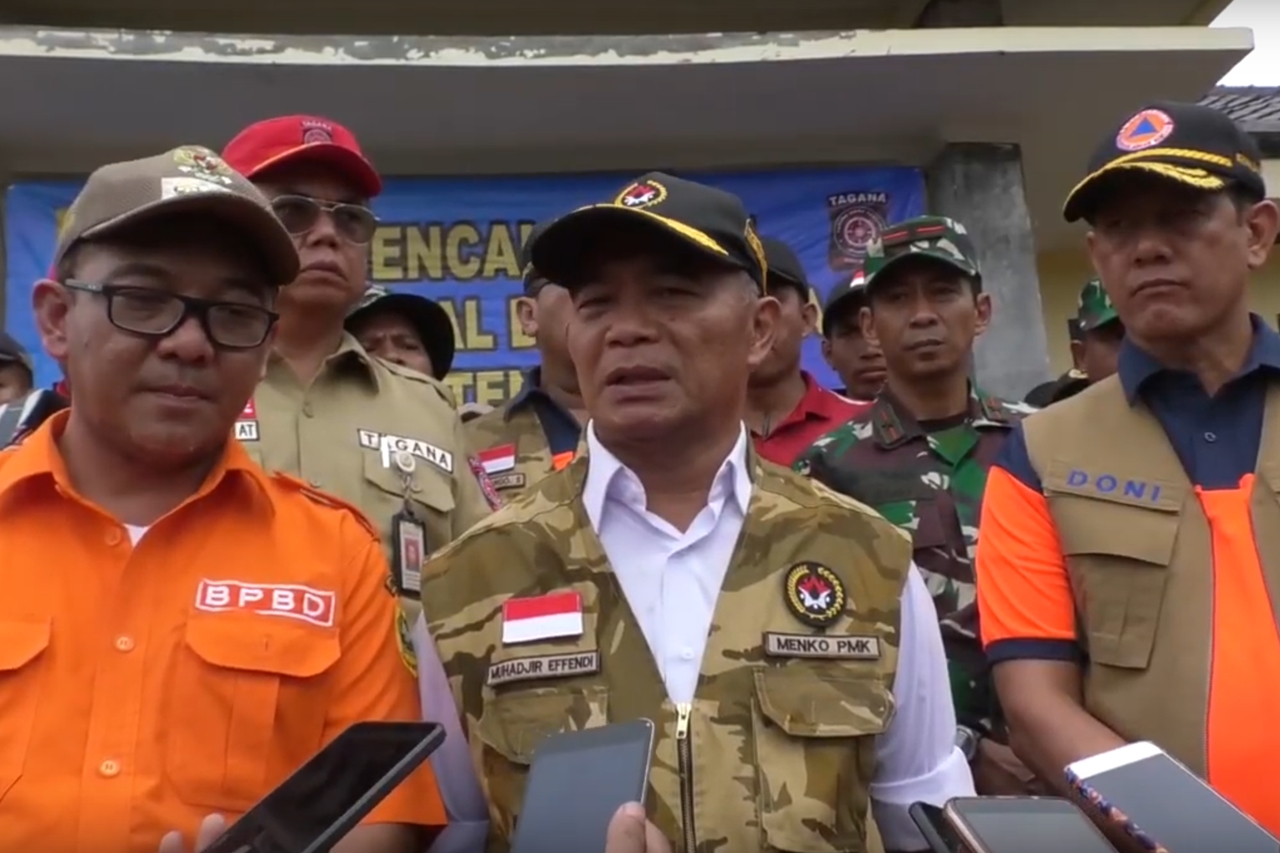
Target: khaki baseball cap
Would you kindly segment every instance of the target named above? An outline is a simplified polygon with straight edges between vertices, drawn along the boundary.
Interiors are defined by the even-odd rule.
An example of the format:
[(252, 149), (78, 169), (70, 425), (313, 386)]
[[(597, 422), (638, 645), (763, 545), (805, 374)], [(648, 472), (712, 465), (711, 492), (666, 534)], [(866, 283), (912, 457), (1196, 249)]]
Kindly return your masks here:
[(83, 241), (100, 239), (126, 226), (180, 212), (205, 214), (234, 226), (253, 242), (265, 261), (274, 284), (282, 286), (294, 281), (299, 269), (299, 259), (292, 238), (278, 220), (267, 198), (247, 179), (230, 168), (215, 152), (201, 146), (185, 145), (156, 156), (104, 166), (93, 172), (68, 210), (60, 232), (54, 259), (55, 268), (71, 248)]

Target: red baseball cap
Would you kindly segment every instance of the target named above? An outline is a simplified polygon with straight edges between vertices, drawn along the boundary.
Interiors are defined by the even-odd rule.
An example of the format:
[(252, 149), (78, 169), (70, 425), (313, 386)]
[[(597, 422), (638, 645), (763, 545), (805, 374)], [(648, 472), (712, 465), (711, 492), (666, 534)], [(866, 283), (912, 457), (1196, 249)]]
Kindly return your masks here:
[(369, 198), (377, 196), (382, 190), (382, 182), (376, 170), (363, 154), (353, 133), (338, 123), (321, 117), (301, 115), (293, 115), (264, 120), (248, 126), (229, 142), (221, 155), (232, 168), (251, 179), (272, 167), (288, 162), (313, 162), (336, 170), (352, 180), (363, 195)]

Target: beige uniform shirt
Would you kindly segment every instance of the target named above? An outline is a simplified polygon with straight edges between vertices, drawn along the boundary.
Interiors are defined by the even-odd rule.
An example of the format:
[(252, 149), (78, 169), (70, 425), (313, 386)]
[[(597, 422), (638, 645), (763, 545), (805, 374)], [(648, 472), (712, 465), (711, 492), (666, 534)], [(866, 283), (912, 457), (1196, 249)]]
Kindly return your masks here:
[[(326, 361), (311, 387), (304, 387), (281, 357), (271, 356), (265, 377), (237, 424), (236, 433), (249, 455), (267, 470), (291, 474), (361, 509), (378, 528), (389, 560), (393, 559), (392, 518), (403, 508), (406, 494), (413, 510), (425, 527), (425, 556), (456, 539), (492, 510), (470, 461), (451, 392), (437, 380), (370, 356), (349, 333), (344, 335), (340, 348)], [(410, 625), (419, 613), (417, 575), (410, 574), (401, 604)], [(412, 458), (411, 466), (396, 463), (407, 455)], [(407, 476), (401, 468), (413, 467)]]

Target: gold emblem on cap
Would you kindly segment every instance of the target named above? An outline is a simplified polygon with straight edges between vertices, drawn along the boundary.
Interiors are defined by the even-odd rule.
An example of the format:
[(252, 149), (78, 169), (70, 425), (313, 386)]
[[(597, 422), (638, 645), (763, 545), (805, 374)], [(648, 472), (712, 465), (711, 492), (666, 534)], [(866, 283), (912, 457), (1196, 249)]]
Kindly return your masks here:
[(195, 177), (224, 184), (229, 184), (234, 173), (230, 167), (214, 152), (201, 146), (182, 146), (173, 152), (174, 160), (180, 171)]
[(623, 190), (614, 201), (615, 205), (633, 209), (641, 209), (651, 207), (659, 204), (667, 198), (667, 189), (660, 182), (649, 180), (633, 183)]

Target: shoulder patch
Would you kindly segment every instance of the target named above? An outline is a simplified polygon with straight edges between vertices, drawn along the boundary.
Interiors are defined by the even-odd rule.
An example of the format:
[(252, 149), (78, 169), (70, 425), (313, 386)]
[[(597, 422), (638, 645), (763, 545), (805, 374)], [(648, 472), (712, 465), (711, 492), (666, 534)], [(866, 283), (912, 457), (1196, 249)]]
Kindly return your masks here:
[(412, 635), (408, 619), (403, 609), (397, 606), (395, 618), (397, 641), (401, 659), (408, 670), (416, 679), (418, 675), (418, 662), (415, 648), (412, 641)]
[(380, 539), (378, 530), (358, 507), (313, 486), (304, 480), (282, 472), (277, 471), (270, 474), (272, 481), (286, 488), (301, 494), (313, 502), (320, 505), (352, 514), (361, 525), (375, 539)]
[(496, 510), (501, 507), (503, 502), (480, 459), (473, 455), (468, 457), (470, 467), (491, 510)]

